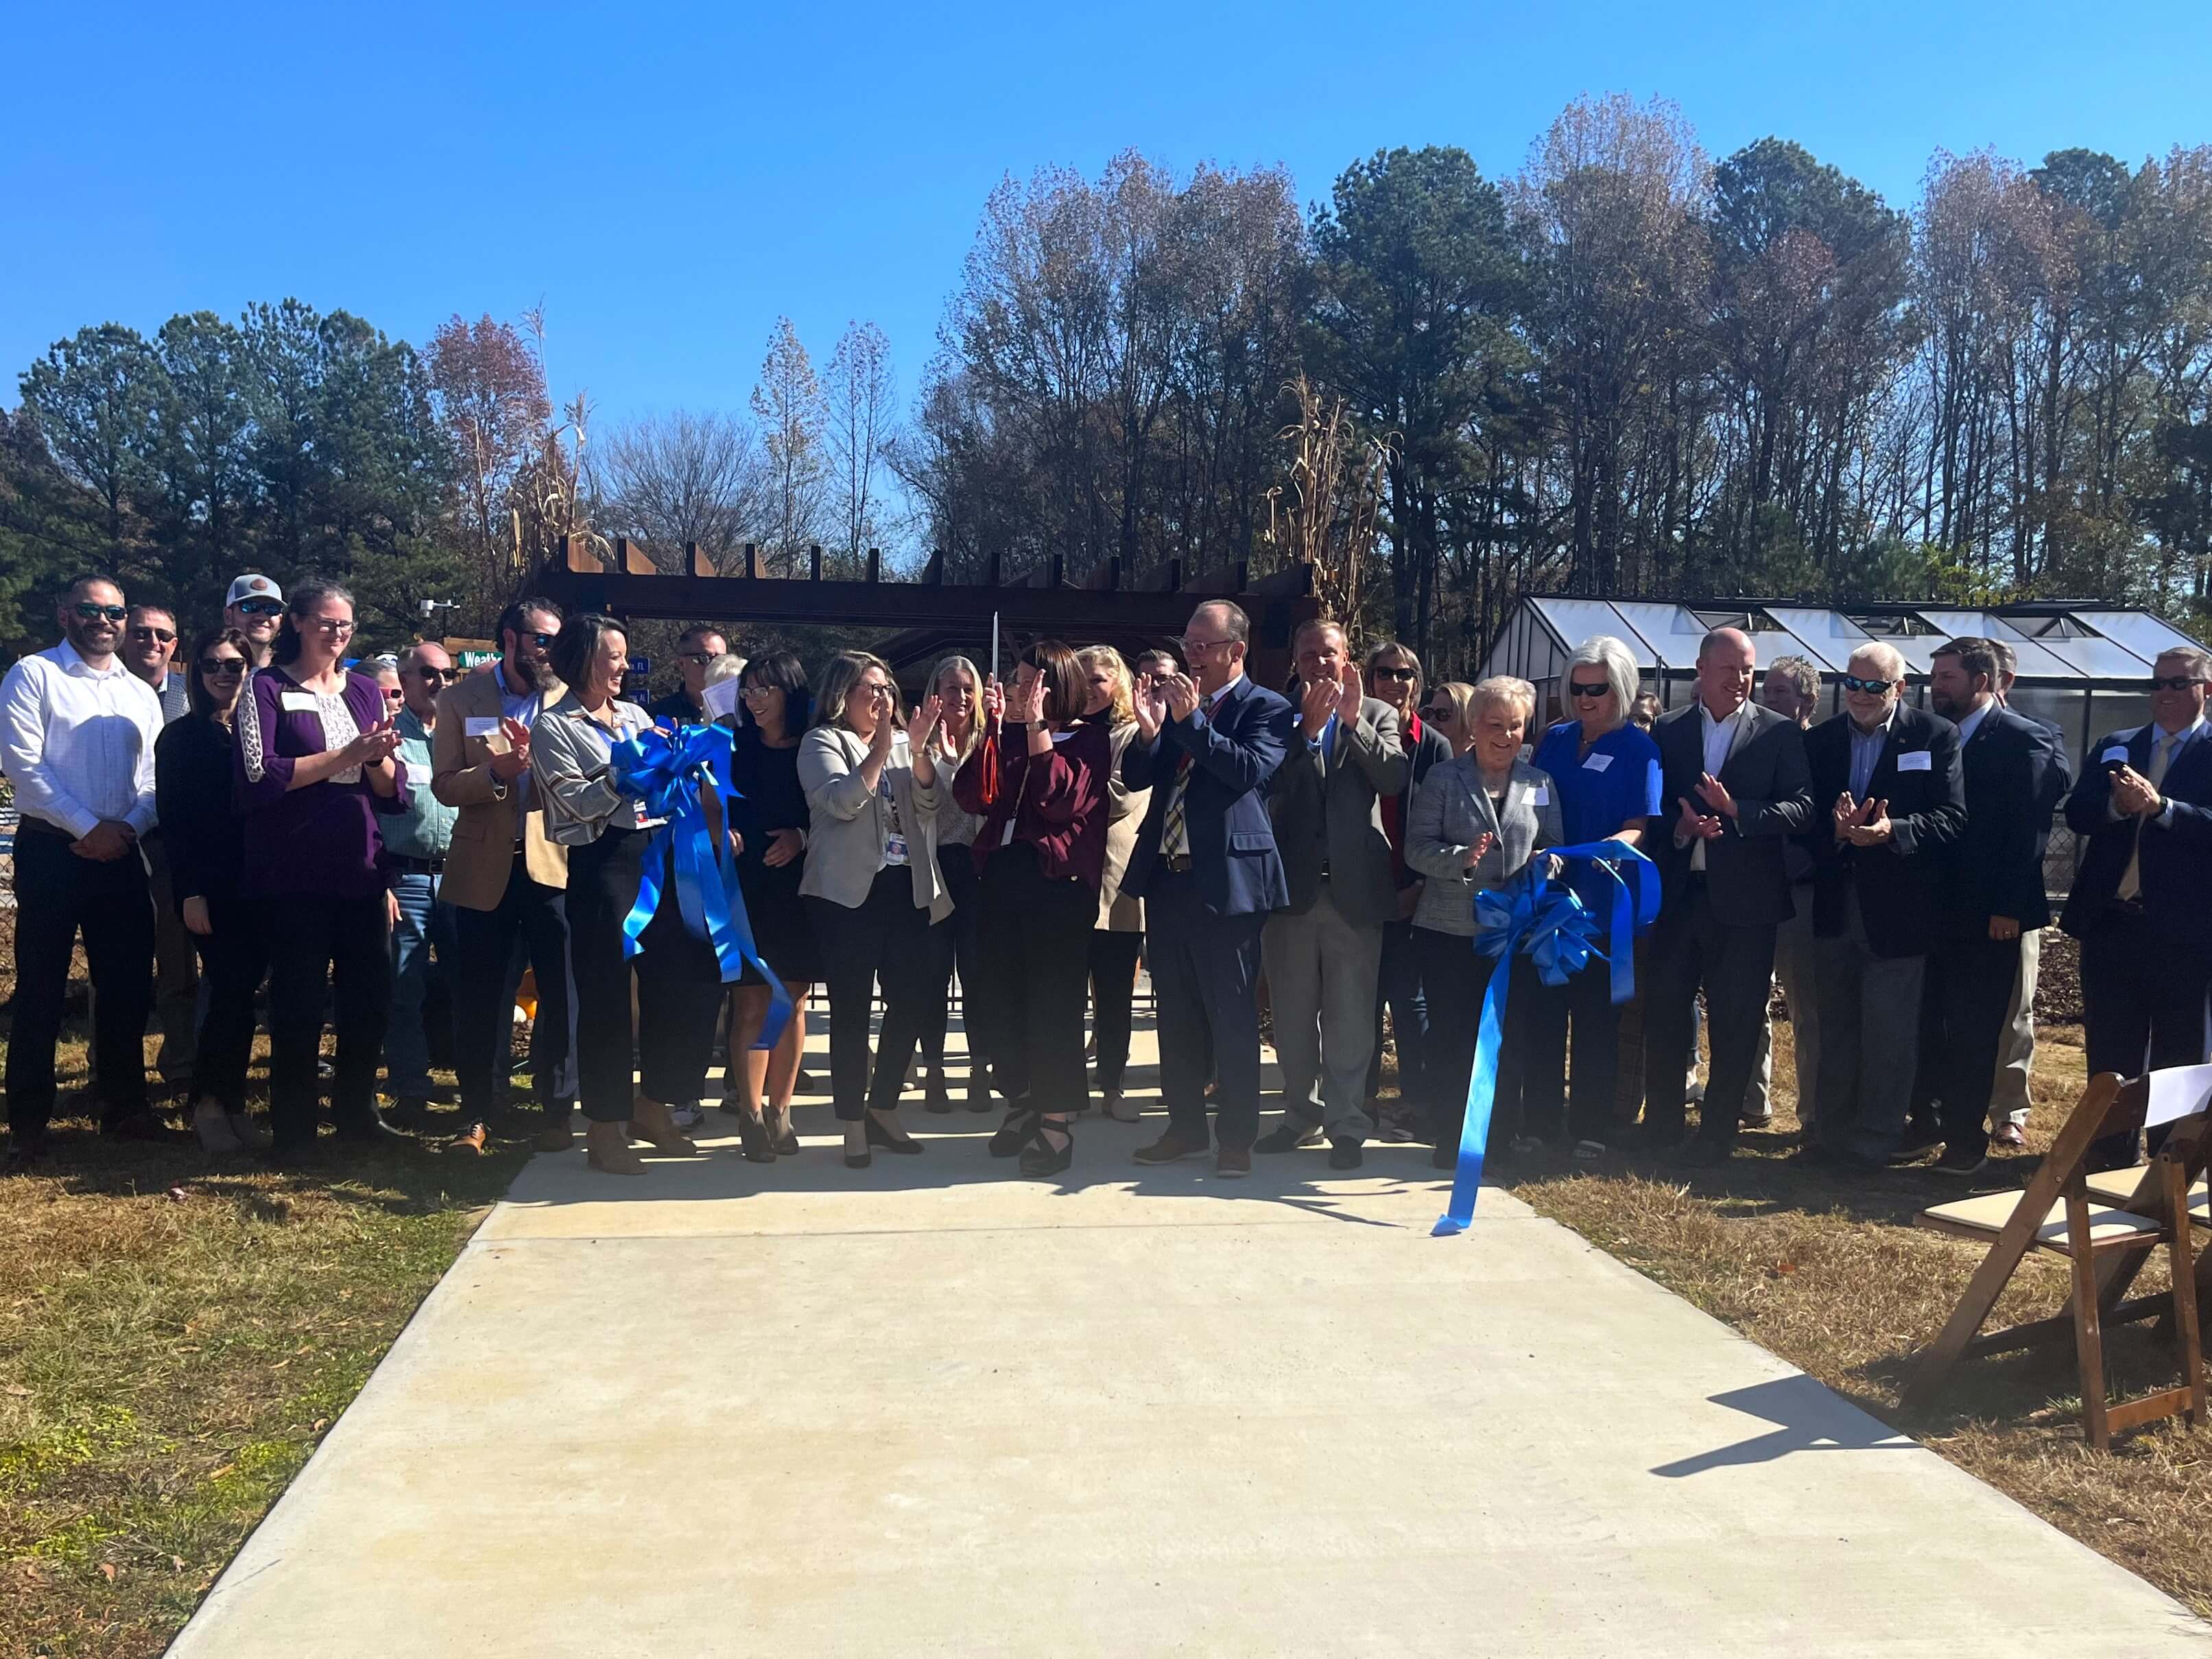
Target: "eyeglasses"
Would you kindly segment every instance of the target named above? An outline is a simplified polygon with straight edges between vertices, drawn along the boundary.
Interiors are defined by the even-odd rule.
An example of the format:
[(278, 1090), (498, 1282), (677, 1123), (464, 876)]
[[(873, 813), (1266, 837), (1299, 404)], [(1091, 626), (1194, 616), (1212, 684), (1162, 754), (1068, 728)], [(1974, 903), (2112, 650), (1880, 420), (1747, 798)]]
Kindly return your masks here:
[(139, 625), (130, 629), (131, 638), (140, 641), (157, 641), (164, 644), (173, 643), (178, 635), (173, 631), (162, 629), (146, 625)]
[(1845, 690), (1870, 694), (1884, 694), (1899, 683), (1885, 679), (1865, 678), (1847, 674), (1842, 677), (1841, 684)]
[(1571, 681), (1568, 689), (1571, 697), (1577, 699), (1599, 699), (1606, 696), (1610, 689), (1609, 683), (1603, 681), (1594, 684)]
[(243, 658), (200, 659), (198, 664), (198, 671), (204, 675), (234, 678), (242, 675), (246, 666)]
[[(701, 666), (706, 665), (725, 653), (702, 651), (679, 653), (678, 660)], [(542, 640), (550, 642), (550, 636), (540, 636)]]
[(242, 617), (267, 617), (281, 615), (283, 608), (282, 602), (270, 599), (250, 599), (239, 601), (233, 608)]
[(430, 665), (418, 665), (413, 672), (427, 684), (451, 684), (460, 678), (460, 672), (457, 669), (448, 669), (441, 670)]
[(522, 634), (520, 637), (532, 643), (540, 649), (549, 649), (558, 636), (556, 632), (547, 632), (532, 631)]
[(1185, 638), (1178, 641), (1187, 656), (1194, 656), (1202, 652), (1232, 645), (1237, 641), (1224, 640), (1199, 640)]
[(2184, 693), (2193, 685), (2205, 683), (2195, 676), (2153, 677), (2148, 683), (2152, 691), (2167, 690)]
[(89, 602), (79, 602), (73, 606), (74, 611), (80, 620), (89, 623), (105, 620), (112, 623), (121, 623), (128, 614), (127, 607), (121, 605), (107, 605)]
[(1449, 704), (1422, 708), (1419, 711), (1421, 718), (1434, 722), (1447, 721), (1453, 718), (1455, 712)]
[(350, 637), (356, 629), (356, 623), (350, 620), (320, 617), (308, 618), (306, 625), (325, 635), (338, 638)]
[(1373, 678), (1401, 683), (1409, 683), (1418, 678), (1418, 671), (1407, 667), (1377, 666), (1369, 671)]

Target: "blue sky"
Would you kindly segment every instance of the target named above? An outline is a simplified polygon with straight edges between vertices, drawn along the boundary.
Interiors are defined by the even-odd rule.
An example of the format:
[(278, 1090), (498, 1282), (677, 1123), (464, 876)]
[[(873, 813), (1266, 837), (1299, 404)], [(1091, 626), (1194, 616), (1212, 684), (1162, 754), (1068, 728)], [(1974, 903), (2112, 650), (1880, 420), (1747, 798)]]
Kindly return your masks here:
[(1346, 162), (1383, 146), (1462, 144), (1492, 177), (1510, 174), (1561, 106), (1583, 91), (1675, 100), (1716, 156), (1771, 132), (1794, 139), (1905, 205), (1937, 147), (2025, 157), (2079, 143), (2136, 161), (2179, 143), (2212, 142), (2212, 3), (2155, 0), (2100, 8), (2034, 0), (1866, 0), (1863, 3), (1324, 5), (605, 6), (452, 4), (155, 6), (23, 3), (0, 30), (8, 137), (0, 149), (0, 402), (15, 402), (14, 376), (54, 337), (114, 319), (149, 331), (173, 312), (296, 295), (419, 342), (452, 313), (510, 317), (543, 299), (556, 396), (587, 387), (603, 421), (672, 408), (743, 407), (777, 314), (789, 313), (819, 362), (849, 319), (872, 318), (890, 333), (903, 386), (914, 387), (988, 192), (1004, 173), (1065, 163), (1091, 173), (1127, 146), (1176, 166), (1285, 164), (1311, 202)]

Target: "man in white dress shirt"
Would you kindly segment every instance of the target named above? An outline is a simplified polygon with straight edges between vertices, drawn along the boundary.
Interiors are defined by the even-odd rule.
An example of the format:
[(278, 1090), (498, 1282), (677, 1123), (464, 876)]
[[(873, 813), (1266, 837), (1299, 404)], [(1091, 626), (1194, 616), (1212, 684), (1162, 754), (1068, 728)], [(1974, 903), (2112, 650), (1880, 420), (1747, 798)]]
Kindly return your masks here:
[(0, 767), (11, 781), (21, 817), (15, 845), (16, 994), (6, 1072), (10, 1132), (6, 1167), (23, 1170), (43, 1155), (55, 1097), (55, 1065), (72, 949), (82, 931), (95, 999), (94, 1067), (104, 1100), (103, 1130), (126, 1139), (166, 1139), (166, 1132), (149, 1110), (143, 1042), (151, 1001), (155, 925), (141, 839), (155, 826), (154, 747), (163, 722), (160, 699), (116, 654), (127, 611), (119, 586), (102, 576), (73, 582), (57, 611), (64, 643), (18, 661), (0, 682)]

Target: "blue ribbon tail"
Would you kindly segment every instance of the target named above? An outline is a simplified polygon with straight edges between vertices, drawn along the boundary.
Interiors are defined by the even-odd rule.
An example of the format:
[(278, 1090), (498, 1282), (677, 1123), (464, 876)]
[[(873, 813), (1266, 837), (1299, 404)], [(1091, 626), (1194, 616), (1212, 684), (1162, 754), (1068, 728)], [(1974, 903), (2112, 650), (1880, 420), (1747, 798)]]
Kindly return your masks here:
[(1493, 1109), (1508, 990), (1517, 938), (1509, 935), (1490, 977), (1482, 1007), (1476, 1051), (1467, 1100), (1452, 1189), (1446, 1211), (1432, 1227), (1432, 1237), (1462, 1233), (1471, 1223), (1480, 1186), (1486, 1150)]

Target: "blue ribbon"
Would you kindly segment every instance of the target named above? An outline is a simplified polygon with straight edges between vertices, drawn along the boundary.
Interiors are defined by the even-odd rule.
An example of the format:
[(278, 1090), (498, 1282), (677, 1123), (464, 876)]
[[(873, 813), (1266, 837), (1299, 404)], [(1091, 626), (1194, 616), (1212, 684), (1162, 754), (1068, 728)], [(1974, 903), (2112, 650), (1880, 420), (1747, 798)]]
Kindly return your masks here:
[[(1661, 894), (1656, 866), (1637, 849), (1613, 841), (1541, 848), (1522, 874), (1501, 889), (1480, 891), (1473, 900), (1477, 929), (1471, 948), (1498, 958), (1484, 998), (1452, 1191), (1447, 1210), (1432, 1229), (1432, 1237), (1462, 1233), (1471, 1221), (1480, 1187), (1494, 1101), (1513, 955), (1530, 956), (1544, 984), (1561, 987), (1595, 956), (1611, 963), (1611, 1001), (1617, 1006), (1634, 997), (1634, 939), (1656, 920)], [(1603, 868), (1613, 881), (1606, 946), (1597, 946), (1598, 922), (1573, 891), (1547, 878), (1538, 861), (1547, 857)]]
[(770, 1005), (754, 1048), (772, 1050), (793, 1014), (793, 1003), (781, 979), (758, 954), (726, 836), (716, 836), (704, 809), (703, 791), (712, 788), (725, 799), (742, 798), (731, 776), (733, 736), (726, 727), (711, 725), (679, 726), (672, 738), (659, 729), (647, 729), (611, 746), (610, 768), (619, 790), (640, 801), (646, 816), (665, 818), (646, 849), (639, 894), (623, 924), (625, 958), (637, 955), (642, 933), (660, 907), (671, 848), (679, 915), (688, 933), (713, 945), (723, 982), (737, 981), (749, 966), (757, 970), (770, 988)]

